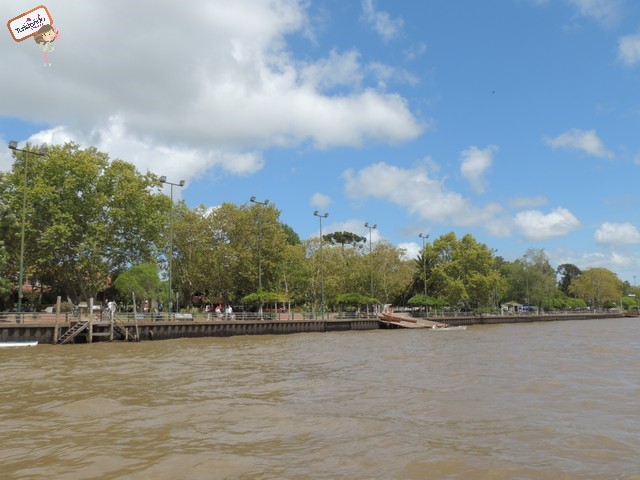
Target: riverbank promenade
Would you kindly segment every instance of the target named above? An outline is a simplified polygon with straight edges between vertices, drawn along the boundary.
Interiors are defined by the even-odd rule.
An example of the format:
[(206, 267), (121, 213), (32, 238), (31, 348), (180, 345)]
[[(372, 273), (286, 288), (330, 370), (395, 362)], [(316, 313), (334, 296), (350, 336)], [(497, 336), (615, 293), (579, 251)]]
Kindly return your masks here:
[(105, 315), (91, 315), (74, 316), (70, 314), (60, 314), (44, 313), (15, 315), (10, 313), (0, 316), (0, 342), (19, 342), (36, 341), (40, 344), (89, 343), (108, 341), (144, 341), (180, 338), (215, 337), (224, 337), (238, 335), (261, 335), (312, 332), (326, 332), (379, 329), (379, 319), (374, 315), (360, 317), (324, 314), (324, 320), (321, 314), (273, 314), (260, 316), (256, 314), (237, 314), (230, 318), (207, 315), (175, 314), (171, 316), (135, 315), (115, 315), (113, 321)]
[[(213, 337), (226, 337), (238, 335), (263, 335), (375, 330), (381, 328), (380, 318), (372, 313), (359, 315), (334, 313), (324, 315), (296, 313), (280, 313), (261, 316), (257, 314), (238, 314), (231, 318), (208, 315), (175, 314), (171, 317), (146, 315), (115, 315), (113, 321), (102, 314), (77, 316), (69, 314), (39, 313), (25, 313), (18, 316), (14, 313), (0, 314), (0, 342), (37, 342), (41, 344), (58, 344), (89, 343), (109, 341), (146, 341), (182, 338)], [(623, 313), (615, 312), (602, 312), (562, 313), (539, 315), (432, 316), (428, 318), (452, 326), (492, 325), (508, 323), (522, 323), (622, 318)]]

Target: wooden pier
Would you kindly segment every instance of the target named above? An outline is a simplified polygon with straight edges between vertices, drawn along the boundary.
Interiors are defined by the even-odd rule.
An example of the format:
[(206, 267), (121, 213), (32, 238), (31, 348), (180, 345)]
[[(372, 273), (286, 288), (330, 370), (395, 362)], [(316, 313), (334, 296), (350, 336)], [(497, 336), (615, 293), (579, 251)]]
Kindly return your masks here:
[(114, 322), (91, 320), (84, 318), (58, 324), (53, 322), (0, 323), (0, 341), (6, 342), (29, 341), (37, 341), (41, 344), (60, 344), (89, 343), (115, 341), (144, 341), (183, 338), (212, 337), (225, 337), (239, 335), (262, 335), (319, 332), (332, 332), (362, 330), (376, 330), (381, 327), (378, 318), (358, 319), (343, 319), (259, 320), (196, 320), (182, 319), (170, 320), (166, 319), (158, 320), (122, 321), (115, 317)]

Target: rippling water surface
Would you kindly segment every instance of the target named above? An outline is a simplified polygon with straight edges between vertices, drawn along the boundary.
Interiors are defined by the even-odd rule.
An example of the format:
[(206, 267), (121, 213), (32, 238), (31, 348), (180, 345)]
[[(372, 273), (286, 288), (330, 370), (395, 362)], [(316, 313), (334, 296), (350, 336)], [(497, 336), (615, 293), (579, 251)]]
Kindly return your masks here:
[(640, 479), (640, 319), (609, 320), (470, 327), (465, 331), (402, 330), (176, 340), (127, 344), (123, 343), (0, 349), (0, 478), (15, 479), (441, 479)]

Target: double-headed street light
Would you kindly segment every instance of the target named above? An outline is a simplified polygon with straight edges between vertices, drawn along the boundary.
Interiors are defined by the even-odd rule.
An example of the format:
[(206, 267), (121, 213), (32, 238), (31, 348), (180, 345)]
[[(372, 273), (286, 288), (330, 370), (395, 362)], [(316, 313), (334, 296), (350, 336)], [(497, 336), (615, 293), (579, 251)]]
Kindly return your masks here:
[(163, 184), (170, 184), (170, 197), (171, 201), (170, 218), (170, 239), (168, 264), (169, 278), (168, 277), (169, 282), (168, 309), (169, 315), (172, 315), (173, 311), (172, 292), (172, 268), (173, 246), (173, 186), (183, 187), (185, 184), (185, 180), (180, 180), (179, 183), (174, 183), (167, 181), (167, 176), (161, 176), (159, 181)]
[(377, 228), (377, 224), (371, 225), (366, 221), (365, 227), (369, 229), (369, 246), (370, 268), (370, 280), (371, 298), (374, 298), (373, 271), (373, 267), (372, 248), (372, 230)]
[[(23, 195), (22, 215), (21, 226), (21, 241), (20, 252), (19, 275), (18, 300), (17, 307), (17, 312), (22, 313), (23, 284), (24, 274), (24, 252), (25, 234), (26, 212), (26, 200), (28, 173), (28, 155), (25, 156), (24, 172)], [(39, 151), (27, 150), (17, 148), (18, 144), (16, 141), (10, 141), (8, 145), (11, 150), (23, 152), (40, 156), (45, 156), (46, 152), (46, 148), (43, 146), (40, 147)]]
[(321, 279), (321, 308), (322, 318), (324, 321), (324, 282), (323, 263), (322, 246), (323, 248), (322, 225), (322, 219), (328, 217), (328, 213), (321, 214), (316, 210), (313, 214), (319, 218), (320, 232), (320, 257)]
[[(261, 254), (261, 216), (259, 211), (258, 213), (258, 291), (260, 296), (262, 289), (262, 285)], [(261, 205), (266, 207), (269, 203), (268, 198), (261, 202), (256, 200), (255, 196), (250, 197), (250, 202)], [(260, 300), (259, 314), (261, 319), (263, 318), (263, 307), (262, 300)]]

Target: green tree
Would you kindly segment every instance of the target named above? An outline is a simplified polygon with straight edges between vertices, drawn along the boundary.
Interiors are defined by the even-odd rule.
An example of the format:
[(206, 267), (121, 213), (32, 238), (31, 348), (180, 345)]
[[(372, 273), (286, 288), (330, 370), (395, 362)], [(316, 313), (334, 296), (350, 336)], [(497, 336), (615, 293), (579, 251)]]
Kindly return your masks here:
[(494, 252), (484, 244), (477, 242), (473, 236), (468, 234), (459, 239), (452, 232), (438, 238), (431, 244), (426, 244), (421, 256), (415, 261), (414, 285), (417, 294), (417, 287), (422, 281), (418, 280), (424, 278), (424, 261), (427, 267), (427, 296), (445, 299), (451, 307), (475, 308), (491, 304), (497, 284), (500, 280), (500, 274), (494, 267)]
[(404, 260), (405, 250), (384, 241), (376, 242), (373, 252), (374, 276), (374, 296), (382, 303), (395, 303), (401, 301), (407, 286), (411, 283), (413, 272), (413, 264), (411, 260)]
[(293, 228), (286, 224), (282, 223), (281, 227), (286, 237), (287, 244), (292, 245), (297, 245), (301, 244), (301, 240), (299, 236), (293, 229)]
[[(3, 309), (11, 303), (10, 299), (10, 295), (12, 291), (13, 284), (10, 278), (14, 278), (14, 273), (7, 268), (9, 264), (8, 259), (8, 255), (3, 238), (6, 238), (9, 230), (9, 225), (15, 221), (15, 217), (10, 212), (2, 200), (2, 196), (0, 194), (0, 309)], [(4, 174), (0, 171), (0, 185), (5, 184), (2, 180)]]
[(541, 309), (550, 307), (556, 291), (556, 272), (551, 266), (544, 250), (540, 249), (528, 249), (521, 258), (504, 266), (508, 283), (508, 290), (506, 295), (508, 299), (528, 305), (533, 305)]
[(307, 250), (303, 242), (295, 245), (289, 244), (285, 246), (279, 272), (278, 279), (277, 290), (283, 293), (285, 300), (291, 309), (291, 303), (303, 305), (309, 302), (310, 298), (310, 292), (314, 291), (312, 280), (314, 276), (313, 268), (313, 264), (307, 256)]
[(125, 298), (132, 298), (132, 292), (140, 303), (140, 311), (142, 311), (145, 300), (157, 299), (161, 291), (161, 284), (158, 267), (153, 263), (147, 263), (134, 266), (117, 276), (114, 282), (114, 287), (121, 296)]
[(528, 249), (524, 254), (522, 263), (524, 270), (528, 296), (528, 303), (538, 306), (541, 311), (546, 301), (553, 296), (556, 286), (556, 274), (554, 270), (551, 266), (547, 254), (541, 249)]
[(239, 205), (224, 203), (215, 209), (208, 209), (203, 206), (190, 210), (183, 205), (174, 212), (174, 246), (173, 263), (177, 289), (181, 291), (181, 296), (189, 298), (195, 292), (208, 292), (212, 301), (236, 301), (258, 290), (261, 267), (261, 282), (264, 290), (271, 291), (277, 288), (281, 278), (284, 253), (291, 239), (279, 218), (280, 213), (274, 205)]
[(333, 245), (341, 245), (344, 250), (345, 245), (350, 245), (354, 247), (361, 247), (367, 242), (366, 237), (360, 236), (354, 233), (345, 231), (335, 232), (323, 235), (323, 240)]
[(558, 288), (563, 292), (568, 295), (570, 286), (573, 280), (579, 278), (582, 272), (578, 267), (572, 264), (562, 264), (557, 268), (556, 272), (560, 277), (558, 284)]
[[(129, 265), (154, 260), (165, 241), (164, 235), (169, 202), (165, 195), (157, 195), (160, 185), (156, 176), (150, 173), (140, 174), (133, 165), (120, 160), (110, 160), (108, 155), (93, 148), (81, 149), (77, 144), (69, 143), (62, 146), (48, 147), (44, 158), (30, 154), (28, 160), (27, 207), (25, 227), (25, 276), (50, 286), (62, 295), (71, 297), (74, 301), (94, 297), (108, 285), (111, 271), (126, 269)], [(16, 159), (11, 171), (0, 178), (0, 199), (13, 211), (21, 211), (26, 153), (13, 152)], [(14, 221), (9, 227), (6, 238), (10, 258), (19, 259), (20, 223)], [(15, 263), (9, 267), (17, 271)]]
[(570, 292), (578, 297), (583, 299), (593, 308), (601, 308), (605, 307), (609, 304), (617, 305), (623, 294), (623, 282), (618, 278), (616, 274), (605, 268), (592, 268), (583, 271), (581, 276), (573, 281), (570, 286)]

